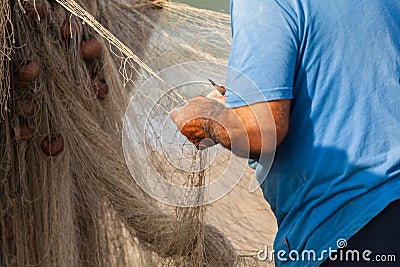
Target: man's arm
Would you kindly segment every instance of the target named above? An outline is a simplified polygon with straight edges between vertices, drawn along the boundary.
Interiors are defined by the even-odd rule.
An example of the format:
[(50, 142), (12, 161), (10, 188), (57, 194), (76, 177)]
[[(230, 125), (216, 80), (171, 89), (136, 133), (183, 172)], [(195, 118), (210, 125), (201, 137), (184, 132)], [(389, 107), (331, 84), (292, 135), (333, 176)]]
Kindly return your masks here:
[(289, 124), (290, 100), (281, 100), (257, 103), (249, 106), (245, 106), (231, 109), (212, 99), (204, 97), (196, 97), (190, 101), (187, 105), (181, 108), (173, 110), (171, 116), (183, 134), (198, 147), (203, 139), (209, 138), (229, 149), (234, 153), (240, 156), (245, 157), (258, 158), (260, 154), (272, 152), (282, 141), (286, 135)]

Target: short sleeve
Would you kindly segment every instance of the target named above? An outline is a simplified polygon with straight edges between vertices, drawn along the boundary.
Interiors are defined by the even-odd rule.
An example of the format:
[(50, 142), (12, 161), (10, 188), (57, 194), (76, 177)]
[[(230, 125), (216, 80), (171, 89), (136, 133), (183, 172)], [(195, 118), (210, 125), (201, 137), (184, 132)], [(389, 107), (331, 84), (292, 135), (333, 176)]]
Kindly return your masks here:
[[(278, 0), (231, 0), (231, 7), (232, 40), (226, 84), (228, 89), (226, 96), (226, 102), (228, 107), (236, 107), (243, 106), (265, 101), (284, 99), (291, 99), (293, 94), (293, 86), (299, 43), (297, 19), (294, 9), (287, 8), (281, 5)], [(248, 86), (247, 80), (252, 82), (254, 86)]]

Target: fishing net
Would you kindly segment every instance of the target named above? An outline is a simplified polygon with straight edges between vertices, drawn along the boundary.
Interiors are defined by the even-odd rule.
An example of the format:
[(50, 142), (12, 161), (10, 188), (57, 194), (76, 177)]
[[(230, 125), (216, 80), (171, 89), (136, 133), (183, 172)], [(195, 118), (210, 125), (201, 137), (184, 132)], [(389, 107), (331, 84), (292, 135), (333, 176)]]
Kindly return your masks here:
[(9, 43), (12, 37), (13, 32), (11, 18), (11, 12), (9, 4), (5, 1), (0, 2), (0, 38), (1, 42), (0, 47), (0, 70), (2, 70), (0, 74), (1, 81), (0, 88), (0, 121), (4, 120), (4, 112), (7, 111), (7, 106), (6, 104), (10, 94), (10, 82), (9, 63), (11, 59), (11, 54), (12, 50)]
[[(1, 72), (0, 99), (1, 110), (0, 127), (1, 182), (0, 187), (0, 266), (207, 266), (264, 265), (255, 258), (257, 251), (272, 243), (275, 227), (259, 192), (249, 195), (248, 186), (252, 173), (247, 169), (242, 170), (245, 178), (225, 197), (209, 205), (179, 205), (175, 207), (159, 201), (143, 190), (140, 181), (152, 181), (153, 173), (145, 171), (150, 163), (161, 177), (175, 184), (184, 184), (191, 194), (184, 196), (181, 203), (204, 199), (207, 192), (198, 189), (212, 180), (232, 155), (217, 147), (203, 151), (196, 150), (189, 142), (178, 135), (177, 139), (161, 139), (159, 131), (165, 131), (165, 122), (172, 108), (185, 103), (188, 98), (212, 90), (204, 81), (211, 78), (222, 81), (221, 71), (215, 73), (200, 64), (195, 76), (201, 82), (192, 89), (186, 87), (171, 91), (171, 75), (165, 80), (158, 71), (180, 63), (191, 61), (209, 61), (223, 65), (227, 61), (230, 38), (229, 16), (220, 13), (192, 8), (186, 5), (162, 1), (116, 0), (77, 1), (59, 0), (11, 0), (0, 3)], [(189, 77), (190, 71), (183, 69), (180, 75)], [(169, 126), (168, 131), (177, 132), (173, 126)]]

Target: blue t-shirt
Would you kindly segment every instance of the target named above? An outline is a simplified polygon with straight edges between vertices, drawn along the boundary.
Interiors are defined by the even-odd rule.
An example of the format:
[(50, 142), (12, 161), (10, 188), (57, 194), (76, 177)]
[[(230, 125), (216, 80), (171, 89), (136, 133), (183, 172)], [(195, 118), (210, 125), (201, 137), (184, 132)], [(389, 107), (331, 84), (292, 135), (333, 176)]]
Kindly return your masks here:
[[(232, 0), (231, 8), (233, 40), (229, 62), (229, 66), (242, 72), (257, 85), (262, 95), (252, 93), (236, 84), (234, 78), (227, 76), (227, 107), (236, 107), (248, 105), (267, 100), (292, 99), (289, 132), (277, 150), (272, 168), (261, 186), (265, 197), (277, 217), (279, 228), (274, 245), (275, 251), (281, 251), (280, 259), (275, 258), (277, 266), (318, 266), (328, 255), (324, 250), (337, 249), (337, 240), (349, 239), (392, 201), (400, 198), (400, 0)], [(305, 262), (287, 260), (289, 251), (300, 252), (313, 249), (316, 253), (316, 260)], [(257, 165), (257, 173), (262, 173), (263, 166)]]

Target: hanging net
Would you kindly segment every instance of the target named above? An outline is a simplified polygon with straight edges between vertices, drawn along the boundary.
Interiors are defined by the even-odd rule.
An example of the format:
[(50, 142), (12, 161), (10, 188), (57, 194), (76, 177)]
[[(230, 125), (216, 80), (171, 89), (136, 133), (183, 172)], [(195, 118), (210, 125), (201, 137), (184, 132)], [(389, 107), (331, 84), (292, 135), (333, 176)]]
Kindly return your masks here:
[[(246, 165), (244, 160), (217, 146), (201, 151), (180, 135), (168, 116), (173, 108), (185, 104), (191, 97), (214, 90), (207, 78), (223, 84), (230, 43), (230, 19), (228, 15), (171, 2), (143, 0), (9, 0), (0, 2), (0, 66), (1, 70), (0, 101), (0, 266), (269, 266), (271, 262), (257, 260), (257, 252), (271, 246), (276, 229), (273, 217), (259, 190), (248, 193), (253, 174)], [(224, 194), (214, 196), (206, 187), (225, 175), (218, 187)]]

